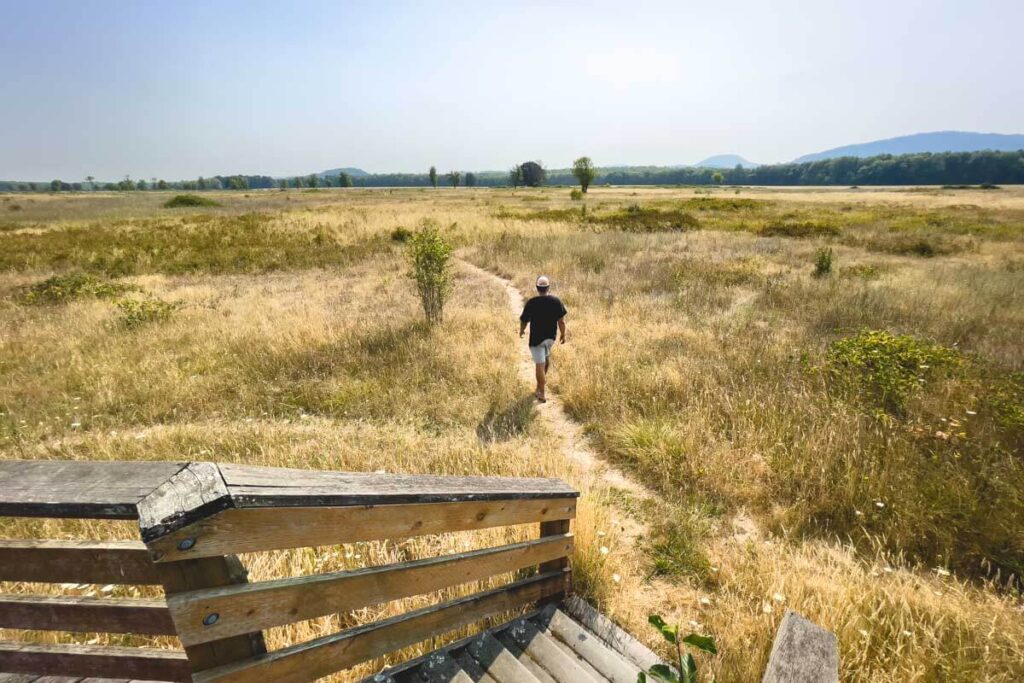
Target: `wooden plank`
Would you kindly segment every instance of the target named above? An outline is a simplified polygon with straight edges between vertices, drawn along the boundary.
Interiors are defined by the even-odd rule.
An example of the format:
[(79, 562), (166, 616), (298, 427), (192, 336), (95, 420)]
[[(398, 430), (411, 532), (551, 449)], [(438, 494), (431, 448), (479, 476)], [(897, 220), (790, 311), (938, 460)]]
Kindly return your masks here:
[(416, 536), (570, 518), (575, 516), (576, 498), (486, 501), (355, 507), (299, 508), (260, 508), (228, 509), (148, 543), (158, 563), (190, 558), (298, 547), (331, 545), (373, 540), (400, 539)]
[(164, 535), (172, 530), (181, 528), (193, 522), (232, 506), (231, 496), (216, 464), (200, 462), (189, 464), (159, 486), (138, 503), (139, 524), (144, 540)]
[(184, 652), (149, 648), (77, 645), (44, 645), (0, 642), (0, 670), (15, 673), (32, 673), (42, 675), (68, 675), (106, 677), (128, 677), (146, 680), (177, 681), (189, 681), (188, 663)]
[(665, 663), (657, 655), (635, 638), (578, 596), (571, 596), (562, 605), (569, 615), (587, 629), (595, 634), (607, 645), (628, 659), (645, 672), (655, 665)]
[[(179, 593), (193, 590), (243, 584), (247, 583), (247, 573), (237, 557), (231, 555), (161, 564), (158, 568), (168, 600)], [(185, 647), (191, 670), (195, 671), (245, 659), (267, 652), (262, 633), (258, 631)]]
[(138, 502), (183, 467), (183, 463), (170, 462), (114, 461), (98, 462), (46, 460), (9, 460), (0, 462), (0, 516), (74, 518), (135, 519)]
[(501, 635), (510, 639), (523, 651), (547, 671), (558, 681), (571, 681), (583, 683), (592, 683), (597, 680), (584, 669), (576, 659), (567, 654), (555, 643), (554, 639), (541, 632), (530, 620), (518, 619)]
[(640, 668), (606, 645), (592, 633), (586, 630), (560, 610), (554, 609), (535, 620), (546, 624), (549, 631), (581, 657), (604, 677), (613, 683), (635, 683), (640, 672)]
[(564, 482), (554, 478), (489, 477), (421, 475), (303, 470), (224, 464), (221, 471), (237, 507), (288, 506), (333, 506), (447, 502), (575, 497), (579, 494)]
[(564, 590), (565, 571), (535, 576), (501, 588), (430, 607), (279, 650), (246, 661), (196, 673), (194, 682), (271, 680), (277, 683), (305, 683), (373, 658), (499, 613), (506, 612)]
[(164, 600), (67, 596), (17, 595), (0, 594), (0, 628), (59, 631), (125, 633), (156, 635), (175, 635), (175, 628)]
[[(426, 593), (535, 565), (570, 554), (573, 546), (572, 535), (565, 534), (492, 548), (377, 567), (180, 593), (167, 599), (180, 638), (186, 646), (238, 634), (251, 632), (334, 613), (339, 613)], [(211, 615), (217, 615), (215, 623), (207, 625)]]
[(129, 584), (147, 585), (160, 583), (148, 549), (140, 541), (66, 541), (44, 540), (0, 540), (0, 581), (16, 581), (62, 583)]

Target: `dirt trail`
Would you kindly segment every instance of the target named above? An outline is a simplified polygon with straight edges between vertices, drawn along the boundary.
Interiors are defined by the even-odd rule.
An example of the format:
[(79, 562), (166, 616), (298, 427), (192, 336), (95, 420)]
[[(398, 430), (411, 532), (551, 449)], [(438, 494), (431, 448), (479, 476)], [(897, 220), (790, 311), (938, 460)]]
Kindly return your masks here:
[[(549, 426), (562, 442), (561, 450), (564, 456), (578, 464), (586, 477), (592, 481), (611, 488), (623, 490), (638, 499), (647, 499), (653, 496), (652, 492), (619, 469), (601, 458), (590, 445), (581, 425), (568, 416), (560, 399), (551, 389), (549, 383), (546, 403), (538, 403), (536, 408), (539, 415)], [(506, 292), (510, 311), (518, 318), (524, 305), (524, 299), (512, 282), (462, 259), (458, 260), (467, 271), (501, 286)], [(523, 382), (532, 388), (535, 384), (535, 366), (524, 341), (521, 345), (518, 369)], [(631, 516), (620, 514), (615, 521), (628, 539), (635, 539), (646, 534), (646, 524)], [(557, 351), (552, 363), (557, 367)]]

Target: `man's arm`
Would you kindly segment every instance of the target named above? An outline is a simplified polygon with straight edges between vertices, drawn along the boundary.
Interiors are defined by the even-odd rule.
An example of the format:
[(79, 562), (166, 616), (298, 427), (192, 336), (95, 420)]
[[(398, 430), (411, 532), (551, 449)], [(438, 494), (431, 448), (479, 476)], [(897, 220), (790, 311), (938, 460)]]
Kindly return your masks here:
[(558, 319), (558, 327), (560, 332), (561, 338), (561, 342), (563, 345), (566, 341), (566, 326), (564, 318)]
[(520, 325), (519, 336), (520, 338), (524, 336), (524, 333), (527, 327), (527, 322), (523, 320), (520, 320)]

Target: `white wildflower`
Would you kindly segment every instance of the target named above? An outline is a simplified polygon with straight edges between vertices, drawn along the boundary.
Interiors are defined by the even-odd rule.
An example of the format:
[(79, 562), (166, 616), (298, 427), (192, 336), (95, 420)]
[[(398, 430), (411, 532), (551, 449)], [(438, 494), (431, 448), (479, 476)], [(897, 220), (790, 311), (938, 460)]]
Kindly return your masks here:
[(617, 573), (612, 575), (612, 578), (613, 582), (617, 584), (621, 582), (621, 576)]
[(772, 613), (773, 612), (773, 608), (771, 604), (767, 603), (765, 603), (762, 608), (763, 613), (768, 614)]
[(773, 594), (773, 598), (776, 602), (783, 603), (784, 603), (786, 599), (784, 594), (779, 592), (777, 592)]
[(608, 547), (604, 546), (599, 547), (599, 552), (603, 555), (608, 555), (610, 551)]

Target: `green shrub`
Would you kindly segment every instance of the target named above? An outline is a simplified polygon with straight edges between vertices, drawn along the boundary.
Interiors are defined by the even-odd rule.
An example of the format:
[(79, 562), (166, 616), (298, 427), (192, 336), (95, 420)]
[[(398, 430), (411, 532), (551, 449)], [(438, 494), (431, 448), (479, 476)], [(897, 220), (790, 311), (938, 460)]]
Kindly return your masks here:
[(16, 294), (16, 299), (21, 303), (31, 305), (66, 303), (73, 300), (88, 298), (112, 298), (138, 289), (131, 285), (109, 281), (85, 274), (76, 273), (51, 277), (45, 280), (23, 288)]
[(181, 302), (168, 302), (154, 298), (144, 299), (123, 299), (115, 302), (121, 314), (120, 321), (127, 329), (133, 329), (147, 323), (164, 321), (170, 318), (175, 311), (182, 307)]
[(764, 208), (769, 205), (769, 202), (762, 200), (757, 200), (744, 198), (740, 199), (707, 197), (695, 197), (682, 202), (682, 208), (689, 208), (701, 211), (726, 211), (733, 212), (743, 210)]
[(578, 189), (573, 189), (570, 193), (570, 199), (574, 201), (579, 201), (583, 199), (583, 192)]
[(817, 250), (816, 254), (814, 276), (820, 278), (828, 275), (832, 272), (833, 260), (833, 249), (826, 247), (822, 247)]
[(209, 198), (203, 197), (193, 194), (176, 195), (162, 205), (166, 208), (191, 207), (214, 206), (219, 206), (219, 203)]
[(931, 378), (943, 371), (954, 368), (961, 363), (959, 351), (907, 335), (894, 335), (886, 331), (864, 330), (854, 336), (836, 341), (830, 345), (827, 356), (829, 365), (836, 376), (849, 381), (863, 394), (879, 406), (891, 412), (900, 413), (904, 408), (906, 400)]
[(840, 231), (838, 227), (829, 223), (810, 221), (778, 221), (768, 223), (759, 229), (758, 233), (764, 236), (780, 236), (798, 238), (803, 238), (838, 235)]
[(434, 223), (428, 221), (408, 240), (408, 256), (411, 266), (410, 277), (414, 279), (427, 321), (433, 325), (441, 322), (443, 318), (443, 308), (450, 295), (453, 279), (450, 262), (453, 248), (442, 235)]
[(700, 544), (708, 537), (709, 526), (707, 521), (697, 510), (693, 510), (683, 516), (675, 515), (663, 517), (655, 524), (645, 549), (652, 562), (652, 574), (676, 579), (692, 578), (705, 585), (712, 580), (711, 563)]
[(875, 278), (880, 274), (881, 270), (876, 264), (856, 264), (849, 266), (844, 266), (840, 268), (840, 275), (844, 277), (855, 277), (867, 280)]

